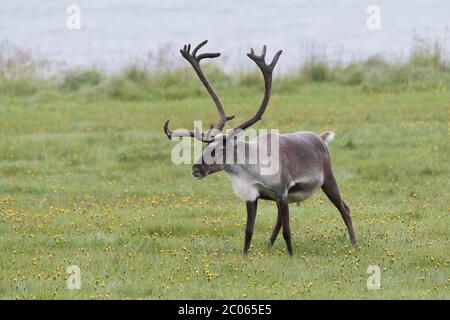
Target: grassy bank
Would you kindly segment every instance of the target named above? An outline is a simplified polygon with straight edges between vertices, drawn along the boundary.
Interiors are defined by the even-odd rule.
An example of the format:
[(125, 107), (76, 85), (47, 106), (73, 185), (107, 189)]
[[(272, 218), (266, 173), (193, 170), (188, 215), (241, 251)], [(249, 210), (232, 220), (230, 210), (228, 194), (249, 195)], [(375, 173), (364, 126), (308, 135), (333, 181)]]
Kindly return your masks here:
[[(94, 70), (70, 72), (62, 76), (43, 80), (29, 70), (3, 73), (0, 86), (0, 298), (271, 298), (277, 299), (334, 298), (449, 298), (449, 166), (448, 127), (450, 100), (448, 65), (433, 48), (424, 56), (422, 51), (402, 64), (390, 65), (378, 57), (344, 66), (333, 66), (313, 59), (296, 73), (275, 79), (272, 100), (264, 119), (257, 126), (261, 128), (278, 128), (283, 132), (306, 130), (318, 132), (334, 130), (338, 136), (329, 146), (336, 177), (352, 213), (360, 249), (354, 250), (349, 246), (345, 227), (337, 211), (320, 191), (300, 208), (291, 207), (291, 226), (296, 255), (289, 259), (281, 237), (269, 251), (265, 245), (276, 216), (276, 208), (272, 203), (261, 202), (257, 217), (253, 245), (248, 259), (241, 256), (245, 219), (245, 205), (233, 195), (228, 179), (222, 173), (199, 182), (190, 177), (190, 166), (176, 166), (170, 160), (172, 143), (162, 134), (162, 123), (169, 118), (175, 127), (191, 128), (194, 118), (212, 122), (217, 118), (212, 103), (191, 69), (154, 72), (141, 67), (131, 67), (118, 74), (108, 76)], [(230, 126), (253, 113), (262, 96), (262, 82), (258, 74), (228, 75), (211, 66), (206, 71), (229, 113), (238, 115)], [(82, 290), (67, 290), (66, 267), (76, 265), (81, 268)], [(380, 265), (382, 289), (366, 290), (367, 266)]]

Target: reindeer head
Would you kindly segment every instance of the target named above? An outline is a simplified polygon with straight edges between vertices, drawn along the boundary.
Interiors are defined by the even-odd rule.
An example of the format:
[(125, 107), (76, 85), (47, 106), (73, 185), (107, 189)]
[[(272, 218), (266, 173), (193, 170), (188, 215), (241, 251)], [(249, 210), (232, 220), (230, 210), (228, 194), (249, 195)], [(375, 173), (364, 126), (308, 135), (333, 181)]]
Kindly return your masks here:
[(190, 50), (192, 45), (186, 45), (180, 51), (182, 56), (190, 63), (213, 100), (219, 113), (219, 118), (217, 124), (204, 133), (199, 132), (197, 127), (195, 131), (178, 133), (170, 131), (169, 126), (169, 119), (164, 123), (164, 131), (169, 140), (173, 137), (190, 137), (195, 138), (207, 144), (202, 156), (192, 167), (192, 174), (196, 179), (201, 179), (209, 175), (223, 170), (228, 163), (236, 160), (236, 142), (239, 134), (260, 120), (265, 111), (270, 100), (273, 70), (282, 52), (281, 50), (276, 53), (270, 65), (265, 62), (266, 46), (263, 46), (263, 50), (260, 56), (255, 55), (253, 49), (246, 55), (257, 64), (263, 74), (265, 89), (264, 97), (258, 110), (255, 115), (234, 128), (228, 133), (224, 135), (223, 130), (226, 122), (232, 120), (234, 116), (226, 116), (224, 109), (218, 97), (204, 75), (199, 64), (201, 60), (207, 58), (217, 58), (221, 53), (205, 53), (197, 55), (198, 50), (206, 44), (207, 39), (195, 47), (191, 54)]
[[(208, 175), (218, 172), (223, 171), (227, 162), (227, 149), (230, 149), (229, 136), (220, 133), (215, 136), (213, 141), (206, 146), (201, 157), (192, 167), (192, 175), (198, 179), (202, 179)], [(230, 155), (234, 151), (230, 150)]]

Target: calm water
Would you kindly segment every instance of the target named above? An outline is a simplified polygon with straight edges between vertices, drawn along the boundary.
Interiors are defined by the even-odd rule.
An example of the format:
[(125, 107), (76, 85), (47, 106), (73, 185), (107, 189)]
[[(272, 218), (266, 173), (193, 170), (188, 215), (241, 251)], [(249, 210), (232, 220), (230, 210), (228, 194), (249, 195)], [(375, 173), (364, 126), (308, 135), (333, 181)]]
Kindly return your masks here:
[[(450, 0), (411, 0), (405, 1), (383, 0), (328, 0), (324, 1), (288, 0), (269, 1), (265, 0), (197, 1), (169, 0), (165, 1), (143, 0), (17, 0), (0, 0), (0, 41), (7, 39), (22, 48), (26, 48), (43, 58), (66, 63), (69, 67), (84, 66), (94, 64), (108, 70), (114, 70), (135, 60), (155, 62), (154, 58), (162, 53), (173, 63), (183, 63), (177, 50), (186, 42), (198, 42), (204, 39), (210, 39), (209, 50), (223, 52), (221, 62), (227, 69), (240, 69), (253, 66), (245, 54), (251, 46), (259, 47), (263, 44), (267, 44), (271, 53), (278, 49), (285, 50), (278, 67), (284, 72), (297, 65), (310, 54), (323, 55), (333, 61), (347, 61), (353, 58), (360, 58), (379, 53), (393, 59), (406, 57), (416, 36), (441, 41), (448, 55), (450, 42)], [(81, 30), (69, 30), (66, 26), (67, 6), (75, 3), (81, 8)], [(365, 9), (372, 4), (378, 5), (381, 10), (381, 30), (369, 30), (366, 25), (367, 14)]]

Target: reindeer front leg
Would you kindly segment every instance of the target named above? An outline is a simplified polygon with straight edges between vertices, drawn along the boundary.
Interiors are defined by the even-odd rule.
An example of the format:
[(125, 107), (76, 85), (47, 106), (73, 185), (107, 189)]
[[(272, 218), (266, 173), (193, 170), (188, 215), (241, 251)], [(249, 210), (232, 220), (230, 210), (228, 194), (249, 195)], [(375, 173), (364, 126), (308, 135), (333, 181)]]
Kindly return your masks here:
[(256, 217), (258, 199), (257, 199), (253, 201), (248, 201), (246, 202), (247, 212), (247, 220), (245, 232), (245, 239), (243, 253), (245, 257), (248, 253), (248, 249), (250, 248), (250, 245), (253, 233), (254, 225)]

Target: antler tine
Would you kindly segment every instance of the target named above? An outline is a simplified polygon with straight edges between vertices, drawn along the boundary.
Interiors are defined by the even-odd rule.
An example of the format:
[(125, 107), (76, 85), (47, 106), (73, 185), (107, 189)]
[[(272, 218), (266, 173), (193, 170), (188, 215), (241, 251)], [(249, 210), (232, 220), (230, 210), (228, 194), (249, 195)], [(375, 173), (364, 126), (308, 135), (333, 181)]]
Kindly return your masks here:
[(172, 138), (173, 132), (168, 128), (169, 120), (166, 120), (164, 124), (164, 128), (163, 126), (164, 132), (170, 141)]
[(196, 127), (194, 132), (194, 136), (196, 139), (206, 143), (210, 143), (214, 141), (215, 137), (208, 137), (209, 133), (210, 130), (209, 129), (207, 134), (205, 134), (200, 132), (198, 128), (199, 127)]
[(261, 57), (264, 61), (266, 54), (266, 52), (267, 48), (265, 44), (263, 47), (263, 48), (262, 52)]
[(205, 40), (203, 41), (195, 47), (192, 53), (192, 55), (194, 55), (195, 56), (198, 50), (205, 45), (208, 41), (209, 40)]
[(259, 108), (254, 116), (234, 128), (234, 130), (244, 130), (254, 124), (261, 119), (265, 111), (270, 100), (272, 82), (272, 78), (273, 70), (283, 50), (278, 51), (275, 55), (271, 63), (268, 65), (265, 61), (266, 50), (267, 50), (266, 46), (264, 45), (260, 56), (255, 55), (253, 48), (247, 56), (255, 62), (260, 69), (262, 73), (264, 78), (265, 90), (264, 97), (261, 103)]
[(273, 70), (278, 61), (281, 54), (282, 54), (282, 50), (279, 50), (275, 55), (270, 65), (269, 65)]
[(164, 122), (164, 132), (170, 141), (171, 140), (175, 137), (195, 137), (194, 132), (189, 132), (185, 131), (181, 132), (174, 132), (169, 129), (169, 120), (166, 120), (165, 124)]

